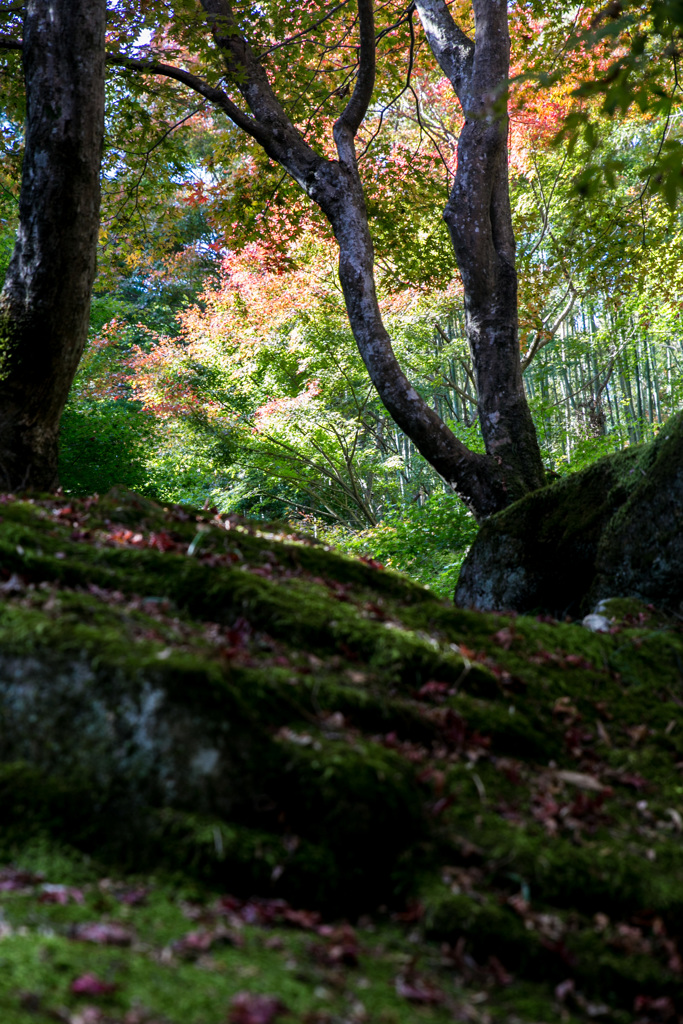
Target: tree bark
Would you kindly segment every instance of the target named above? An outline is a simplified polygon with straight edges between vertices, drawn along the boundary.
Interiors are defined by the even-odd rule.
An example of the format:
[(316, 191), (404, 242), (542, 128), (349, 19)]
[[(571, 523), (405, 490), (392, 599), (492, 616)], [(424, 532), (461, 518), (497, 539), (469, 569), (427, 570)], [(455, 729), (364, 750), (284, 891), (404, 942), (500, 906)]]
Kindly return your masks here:
[(27, 102), (27, 111), (18, 236), (0, 299), (0, 485), (10, 490), (56, 488), (59, 422), (87, 337), (91, 292), (95, 274), (100, 202), (99, 180), (104, 124), (104, 93), (106, 0), (70, 0), (59, 4), (51, 0), (28, 0), (24, 24), (22, 56)]
[(511, 492), (533, 490), (544, 485), (545, 475), (535, 430), (524, 391), (519, 350), (515, 248), (508, 186), (508, 116), (502, 102), (509, 75), (510, 43), (506, 0), (473, 0), (475, 40), (470, 40), (455, 23), (444, 0), (415, 0), (430, 47), (458, 97), (465, 119), (458, 143), (458, 164), (454, 183), (444, 214), (463, 281), (466, 328), (478, 392), (478, 411), (486, 452), (499, 462)]

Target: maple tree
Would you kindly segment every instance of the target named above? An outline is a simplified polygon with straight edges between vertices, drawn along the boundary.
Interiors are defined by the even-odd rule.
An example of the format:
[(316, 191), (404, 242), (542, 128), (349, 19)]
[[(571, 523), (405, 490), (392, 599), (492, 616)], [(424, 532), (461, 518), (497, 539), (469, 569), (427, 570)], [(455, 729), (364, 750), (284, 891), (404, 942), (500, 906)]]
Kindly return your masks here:
[(377, 301), (373, 268), (374, 254), (355, 140), (372, 102), (376, 73), (376, 31), (374, 5), (367, 0), (358, 3), (359, 54), (353, 91), (333, 127), (337, 160), (326, 159), (306, 140), (285, 111), (244, 29), (250, 17), (221, 0), (203, 0), (202, 5), (225, 71), (251, 112), (245, 113), (226, 92), (184, 68), (126, 56), (113, 56), (108, 59), (132, 70), (166, 76), (187, 85), (218, 106), (298, 183), (329, 220), (339, 247), (339, 276), (353, 333), (370, 376), (388, 412), (440, 474), (479, 516), (487, 515), (544, 482), (544, 471), (522, 383), (517, 327), (517, 289), (507, 173), (507, 113), (495, 106), (507, 83), (509, 67), (508, 15), (505, 5), (477, 0), (473, 6), (476, 42), (465, 35), (441, 0), (416, 5), (430, 46), (459, 99), (466, 120), (459, 141), (457, 170), (445, 214), (463, 280), (468, 334), (477, 382), (480, 419), (487, 455), (470, 451), (413, 388), (397, 362)]

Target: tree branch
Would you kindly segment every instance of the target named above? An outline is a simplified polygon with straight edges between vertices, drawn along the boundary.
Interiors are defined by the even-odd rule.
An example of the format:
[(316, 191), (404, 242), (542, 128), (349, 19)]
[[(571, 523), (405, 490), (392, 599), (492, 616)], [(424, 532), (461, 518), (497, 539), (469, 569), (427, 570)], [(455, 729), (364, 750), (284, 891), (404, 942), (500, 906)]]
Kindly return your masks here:
[(448, 77), (462, 104), (461, 92), (470, 76), (474, 59), (475, 45), (455, 22), (444, 0), (416, 0), (416, 4), (424, 30), (433, 53), (443, 73)]
[(255, 56), (248, 41), (241, 33), (229, 0), (199, 0), (207, 15), (215, 42), (223, 58), (227, 72), (244, 98), (255, 119), (247, 119), (258, 124), (259, 135), (249, 132), (263, 147), (267, 155), (283, 166), (304, 190), (310, 194), (310, 182), (322, 159), (308, 144), (293, 124), (274, 93), (265, 70)]
[(23, 41), (14, 37), (4, 35), (0, 35), (0, 49), (17, 50), (23, 50)]
[(106, 56), (106, 63), (139, 72), (158, 75), (172, 79), (187, 86), (224, 111), (237, 126), (246, 132), (261, 144), (265, 146), (265, 133), (261, 125), (237, 107), (224, 90), (210, 85), (199, 77), (183, 69), (156, 61), (132, 58), (121, 54), (112, 53)]
[(262, 61), (265, 57), (278, 50), (292, 43), (303, 36), (309, 33), (329, 19), (342, 8), (348, 5), (349, 0), (344, 0), (316, 21), (306, 28), (281, 42), (271, 47), (256, 57), (257, 61)]
[(334, 126), (335, 141), (338, 133), (345, 129), (355, 136), (365, 116), (371, 100), (375, 82), (376, 64), (376, 51), (373, 0), (359, 0), (358, 6), (360, 27), (360, 63), (357, 80), (351, 97), (345, 109)]

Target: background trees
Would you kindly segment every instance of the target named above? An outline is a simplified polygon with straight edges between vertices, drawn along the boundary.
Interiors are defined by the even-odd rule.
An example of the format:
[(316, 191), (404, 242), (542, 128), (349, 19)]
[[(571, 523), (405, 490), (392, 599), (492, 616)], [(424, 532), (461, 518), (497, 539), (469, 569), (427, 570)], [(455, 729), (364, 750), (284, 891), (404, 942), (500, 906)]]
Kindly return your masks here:
[[(313, 529), (369, 530), (368, 550), (404, 565), (434, 537), (429, 579), (456, 572), (453, 554), (471, 533), (472, 520), (454, 513), (450, 530), (441, 507), (453, 508), (450, 492), (377, 400), (346, 324), (329, 229), (316, 207), (218, 110), (173, 80), (110, 67), (99, 278), (93, 310), (93, 341), (74, 388), (65, 421), (62, 473), (67, 488), (103, 489), (118, 478), (171, 499), (194, 499), (267, 516), (307, 516)], [(572, 89), (609, 69), (611, 36), (591, 50), (574, 42), (596, 13), (577, 26), (558, 8), (550, 18), (526, 4), (509, 8), (514, 76), (512, 96), (510, 130), (512, 216), (517, 240), (523, 385), (534, 416), (545, 466), (563, 473), (614, 447), (648, 437), (680, 400), (680, 227), (649, 172), (664, 132), (673, 146), (679, 137), (676, 103), (667, 126), (665, 111), (632, 105), (619, 121), (602, 111), (603, 96), (572, 99)], [(360, 166), (374, 246), (379, 306), (400, 363), (417, 392), (462, 444), (483, 453), (475, 372), (470, 359), (461, 288), (440, 211), (452, 186), (462, 115), (451, 84), (438, 70), (416, 17), (396, 4), (378, 14), (378, 87), (358, 136)], [(296, 13), (273, 5), (258, 23), (248, 25), (279, 95), (311, 142), (328, 156), (330, 131), (356, 67), (357, 27), (349, 4), (315, 27), (323, 7)], [(218, 83), (222, 65), (193, 3), (176, 5), (173, 23), (161, 22), (157, 5), (116, 5), (109, 13), (110, 49), (138, 61), (171, 60)], [(559, 150), (550, 144), (569, 114), (588, 111), (595, 135), (586, 138), (583, 122)], [(8, 191), (16, 190), (16, 145), (8, 133), (3, 167)], [(564, 76), (538, 92), (533, 84), (562, 66)], [(14, 123), (8, 85), (7, 110), (20, 138), (20, 107)], [(287, 47), (278, 44), (311, 27)], [(414, 517), (414, 548), (407, 538)]]

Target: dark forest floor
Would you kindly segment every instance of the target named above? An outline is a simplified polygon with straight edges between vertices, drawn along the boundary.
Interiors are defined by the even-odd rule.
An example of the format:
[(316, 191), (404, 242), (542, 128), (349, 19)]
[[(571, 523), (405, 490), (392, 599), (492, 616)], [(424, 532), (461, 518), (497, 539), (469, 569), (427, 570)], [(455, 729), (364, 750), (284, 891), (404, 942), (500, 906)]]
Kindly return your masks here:
[(55, 1020), (80, 1024), (331, 1022), (604, 1020), (666, 1022), (683, 1019), (683, 639), (678, 623), (632, 602), (612, 605), (612, 632), (594, 635), (580, 625), (460, 611), (403, 577), (336, 554), (286, 529), (157, 505), (121, 491), (100, 499), (0, 499), (0, 859), (0, 1017), (9, 1024)]

